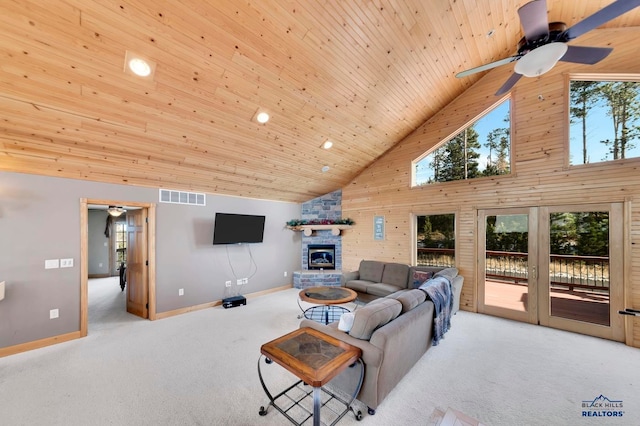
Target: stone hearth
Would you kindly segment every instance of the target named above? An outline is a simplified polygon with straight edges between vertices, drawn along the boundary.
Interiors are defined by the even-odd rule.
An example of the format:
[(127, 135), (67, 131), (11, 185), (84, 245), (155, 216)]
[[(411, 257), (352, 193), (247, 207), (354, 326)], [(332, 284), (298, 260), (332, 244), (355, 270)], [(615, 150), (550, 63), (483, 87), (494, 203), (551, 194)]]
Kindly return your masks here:
[(340, 286), (342, 273), (338, 270), (302, 270), (302, 271), (293, 271), (293, 283), (295, 288), (301, 289), (319, 286)]

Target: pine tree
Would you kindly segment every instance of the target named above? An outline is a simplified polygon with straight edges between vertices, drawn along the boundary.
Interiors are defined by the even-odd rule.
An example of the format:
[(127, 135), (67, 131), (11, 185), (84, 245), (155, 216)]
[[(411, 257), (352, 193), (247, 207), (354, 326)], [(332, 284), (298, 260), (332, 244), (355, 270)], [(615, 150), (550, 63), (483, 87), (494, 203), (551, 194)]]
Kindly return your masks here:
[(590, 256), (609, 256), (609, 212), (604, 212), (592, 212), (576, 213), (577, 241), (577, 255)]
[(605, 99), (609, 110), (608, 115), (612, 118), (612, 122), (614, 130), (614, 137), (613, 141), (607, 140), (601, 142), (608, 146), (610, 151), (613, 156), (613, 160), (626, 158), (626, 151), (635, 147), (632, 141), (640, 135), (640, 129), (637, 118), (640, 114), (640, 101), (638, 94), (640, 87), (640, 83), (636, 82), (606, 82), (601, 85), (600, 91)]
[(438, 176), (435, 180), (441, 182), (474, 178), (478, 176), (478, 160), (480, 155), (477, 151), (480, 147), (477, 131), (471, 126), (461, 132), (448, 142), (442, 147), (443, 153), (440, 159), (440, 172)]
[(572, 121), (581, 121), (582, 127), (583, 164), (589, 163), (587, 145), (587, 128), (586, 130), (588, 112), (594, 107), (598, 100), (599, 86), (599, 82), (589, 81), (571, 81), (570, 92), (570, 115)]
[[(496, 128), (487, 134), (487, 141), (485, 145), (489, 150), (488, 162), (486, 168), (483, 173), (484, 176), (491, 176), (508, 174), (510, 170), (509, 158), (510, 144), (509, 133), (510, 133), (508, 128)], [(496, 159), (494, 160), (494, 151)]]

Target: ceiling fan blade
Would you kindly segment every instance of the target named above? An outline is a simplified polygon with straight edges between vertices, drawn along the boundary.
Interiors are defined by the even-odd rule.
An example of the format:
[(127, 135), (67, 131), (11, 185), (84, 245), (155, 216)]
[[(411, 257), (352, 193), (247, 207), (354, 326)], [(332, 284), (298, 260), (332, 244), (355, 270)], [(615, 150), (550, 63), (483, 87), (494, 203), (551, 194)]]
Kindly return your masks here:
[(612, 48), (589, 47), (577, 46), (568, 46), (568, 50), (559, 61), (593, 65), (602, 60), (612, 52)]
[(469, 75), (484, 71), (495, 68), (499, 66), (507, 64), (515, 61), (521, 58), (523, 55), (516, 55), (510, 57), (499, 60), (460, 72), (456, 74), (456, 77), (459, 78), (465, 77)]
[(524, 5), (518, 9), (518, 14), (520, 18), (521, 25), (523, 29), (525, 38), (528, 41), (534, 41), (549, 35), (549, 27), (547, 13), (547, 5), (546, 0), (534, 0)]
[(598, 27), (611, 20), (631, 10), (640, 5), (640, 0), (617, 0), (595, 13), (567, 29), (560, 37), (565, 41), (574, 39), (591, 30)]
[(511, 76), (495, 94), (497, 96), (501, 95), (509, 91), (518, 81), (522, 76), (522, 75), (514, 72)]

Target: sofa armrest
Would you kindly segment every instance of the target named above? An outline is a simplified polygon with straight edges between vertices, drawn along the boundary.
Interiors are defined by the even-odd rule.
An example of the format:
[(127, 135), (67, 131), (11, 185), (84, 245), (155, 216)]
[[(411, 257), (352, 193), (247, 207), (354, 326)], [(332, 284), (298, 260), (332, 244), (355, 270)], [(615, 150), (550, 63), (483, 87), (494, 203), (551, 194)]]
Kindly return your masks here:
[(354, 271), (350, 272), (347, 272), (342, 274), (341, 279), (341, 286), (344, 287), (346, 283), (346, 282), (359, 279), (359, 271)]
[(460, 300), (461, 292), (463, 285), (464, 281), (464, 277), (458, 274), (452, 281), (452, 285), (454, 301), (454, 305), (452, 310), (452, 314), (455, 314), (459, 310), (460, 304)]
[(383, 351), (366, 340), (357, 339), (342, 331), (337, 329), (338, 321), (328, 325), (321, 324), (315, 321), (304, 319), (300, 322), (299, 328), (307, 327), (317, 330), (358, 348), (362, 349), (362, 359), (365, 365), (373, 367), (379, 367), (383, 359)]

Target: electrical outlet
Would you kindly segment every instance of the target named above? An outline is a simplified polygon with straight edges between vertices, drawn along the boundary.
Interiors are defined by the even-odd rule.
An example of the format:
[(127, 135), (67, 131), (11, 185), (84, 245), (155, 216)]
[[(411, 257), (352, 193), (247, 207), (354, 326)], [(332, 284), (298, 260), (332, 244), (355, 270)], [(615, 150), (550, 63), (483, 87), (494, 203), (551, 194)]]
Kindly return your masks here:
[(60, 259), (60, 267), (62, 268), (66, 268), (73, 267), (73, 258), (68, 258), (66, 259)]
[(248, 283), (248, 278), (243, 278), (242, 281), (243, 281), (243, 285), (249, 284)]
[(180, 296), (183, 296), (184, 294), (184, 289), (182, 288), (180, 288), (178, 292), (179, 297)]
[(288, 276), (288, 272), (286, 271), (284, 271), (284, 277), (287, 277)]
[(54, 309), (50, 310), (50, 319), (55, 319), (59, 317), (59, 309)]
[(231, 287), (232, 283), (230, 280), (225, 282), (225, 287)]
[(236, 283), (239, 287), (240, 286), (243, 284), (243, 280), (241, 279), (237, 279)]

